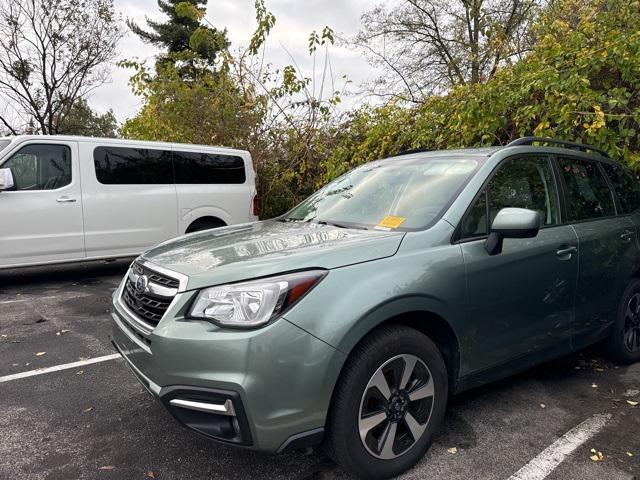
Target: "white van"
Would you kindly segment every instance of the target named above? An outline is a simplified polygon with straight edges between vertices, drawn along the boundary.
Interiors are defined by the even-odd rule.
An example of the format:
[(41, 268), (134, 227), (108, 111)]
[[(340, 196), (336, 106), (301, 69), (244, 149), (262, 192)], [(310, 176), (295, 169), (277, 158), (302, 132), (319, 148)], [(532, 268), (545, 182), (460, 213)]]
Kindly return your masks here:
[(250, 154), (246, 151), (225, 148), (180, 144), (66, 136), (18, 136), (0, 138), (0, 269), (32, 265), (135, 256), (154, 245), (184, 233), (257, 220), (258, 210), (254, 171)]

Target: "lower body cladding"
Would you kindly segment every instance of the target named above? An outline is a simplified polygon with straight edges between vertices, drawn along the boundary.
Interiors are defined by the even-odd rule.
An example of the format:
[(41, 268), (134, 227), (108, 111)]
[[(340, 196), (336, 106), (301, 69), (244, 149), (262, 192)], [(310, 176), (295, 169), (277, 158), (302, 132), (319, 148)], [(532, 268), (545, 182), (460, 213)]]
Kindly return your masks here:
[[(176, 420), (191, 430), (224, 443), (273, 453), (320, 444), (333, 389), (346, 356), (332, 347), (282, 318), (259, 330), (223, 330), (207, 322), (166, 315), (152, 332), (144, 336), (134, 327), (136, 319), (118, 302), (116, 293), (113, 316), (114, 324), (112, 341), (138, 379), (151, 394), (159, 399)], [(180, 305), (173, 305), (167, 313), (180, 310)]]

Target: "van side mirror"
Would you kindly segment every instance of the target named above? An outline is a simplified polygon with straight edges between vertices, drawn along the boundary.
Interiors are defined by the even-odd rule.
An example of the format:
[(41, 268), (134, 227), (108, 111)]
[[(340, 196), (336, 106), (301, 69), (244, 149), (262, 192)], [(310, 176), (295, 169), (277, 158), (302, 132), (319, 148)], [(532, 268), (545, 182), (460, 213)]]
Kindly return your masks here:
[(0, 168), (0, 191), (9, 190), (14, 188), (15, 186), (14, 178), (12, 172), (10, 168)]
[(537, 236), (540, 228), (541, 218), (539, 212), (527, 209), (517, 208), (504, 208), (499, 211), (492, 224), (490, 233), (485, 244), (485, 248), (488, 254), (492, 256), (502, 252), (503, 242), (504, 238), (532, 238)]

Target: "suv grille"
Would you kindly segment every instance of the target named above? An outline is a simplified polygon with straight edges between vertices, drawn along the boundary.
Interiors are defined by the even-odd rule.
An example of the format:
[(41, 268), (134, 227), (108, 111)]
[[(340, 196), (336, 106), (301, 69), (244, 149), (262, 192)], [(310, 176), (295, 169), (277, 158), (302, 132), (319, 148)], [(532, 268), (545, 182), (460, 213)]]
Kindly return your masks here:
[[(122, 295), (122, 299), (129, 309), (137, 315), (145, 323), (152, 327), (157, 326), (176, 294), (179, 286), (179, 281), (175, 279), (147, 268), (138, 263), (134, 263), (125, 284)], [(148, 280), (147, 287), (143, 292), (136, 288), (136, 279), (141, 276), (146, 276)]]

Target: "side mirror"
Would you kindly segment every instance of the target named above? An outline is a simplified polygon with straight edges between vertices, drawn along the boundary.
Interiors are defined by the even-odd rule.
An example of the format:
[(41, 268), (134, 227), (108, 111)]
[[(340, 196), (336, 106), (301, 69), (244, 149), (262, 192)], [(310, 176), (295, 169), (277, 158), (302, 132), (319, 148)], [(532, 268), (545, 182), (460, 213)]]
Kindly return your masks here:
[(488, 254), (493, 256), (502, 252), (503, 242), (504, 238), (531, 238), (536, 237), (540, 229), (541, 219), (539, 212), (527, 209), (517, 208), (504, 208), (499, 211), (493, 222), (490, 233), (485, 244), (485, 248)]
[(0, 168), (0, 191), (13, 189), (15, 186), (14, 178), (12, 172), (10, 168)]

